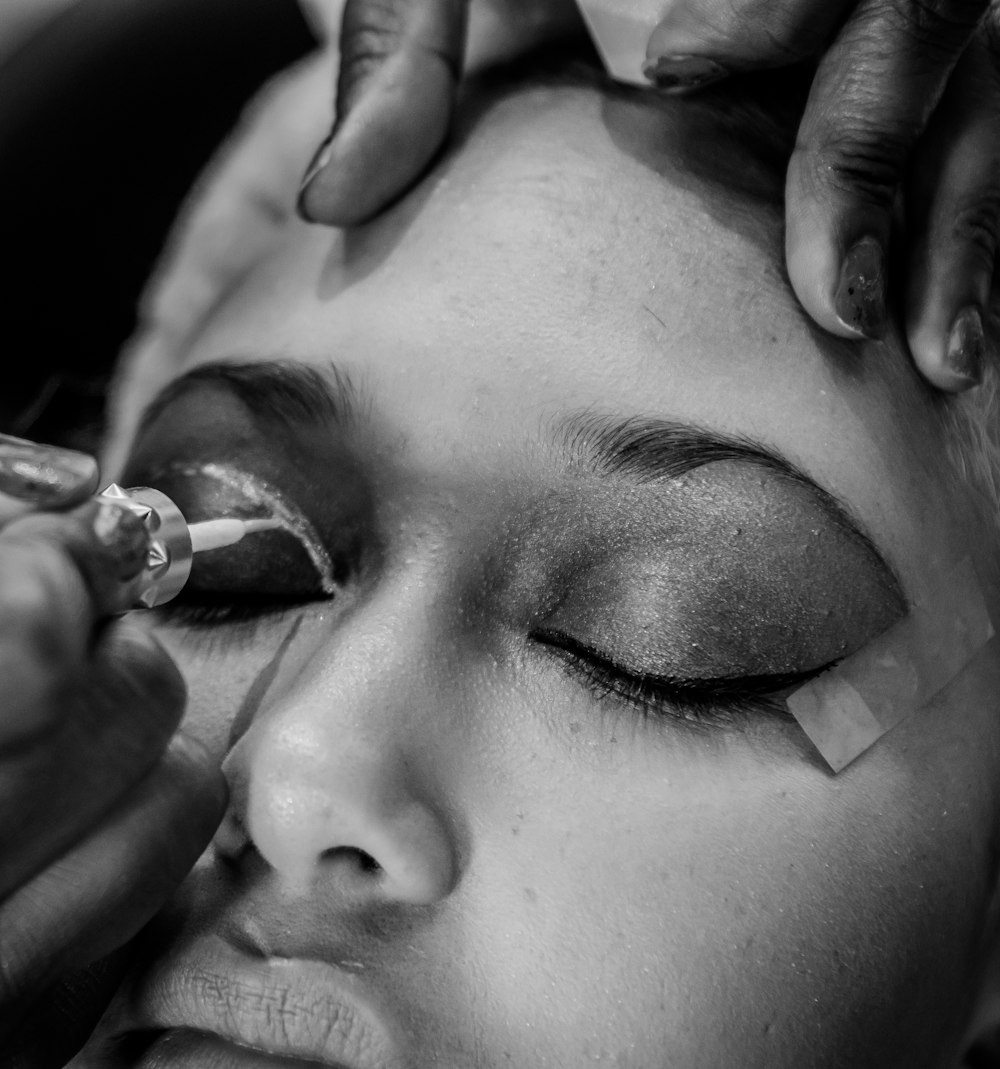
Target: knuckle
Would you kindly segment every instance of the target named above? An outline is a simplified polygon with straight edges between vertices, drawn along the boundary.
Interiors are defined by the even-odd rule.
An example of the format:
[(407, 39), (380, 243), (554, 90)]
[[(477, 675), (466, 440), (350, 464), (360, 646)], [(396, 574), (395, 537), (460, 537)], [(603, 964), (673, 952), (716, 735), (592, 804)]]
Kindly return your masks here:
[(819, 52), (829, 33), (828, 19), (815, 17), (815, 11), (804, 17), (802, 4), (795, 0), (731, 0), (722, 4), (689, 5), (685, 13), (690, 24), (686, 29), (709, 45), (723, 44), (726, 50), (759, 61), (763, 60), (784, 65), (798, 62)]
[(951, 228), (951, 240), (969, 249), (984, 270), (992, 270), (1000, 235), (1000, 189), (989, 189), (978, 195), (976, 199), (958, 207), (954, 215)]
[(987, 8), (987, 0), (884, 0), (880, 3), (861, 4), (852, 15), (844, 31), (855, 50), (855, 62), (872, 74), (885, 69), (887, 64), (905, 71), (907, 80), (929, 78), (937, 81), (947, 72), (975, 34)]
[(896, 23), (926, 48), (935, 51), (952, 51), (963, 46), (989, 7), (988, 0), (893, 0), (890, 10)]
[(810, 159), (819, 184), (880, 210), (889, 209), (892, 205), (915, 134), (911, 136), (887, 131), (862, 121), (841, 126), (812, 143), (801, 143), (796, 149)]
[(401, 4), (392, 0), (358, 0), (345, 6), (341, 40), (341, 69), (354, 78), (362, 77), (376, 67), (398, 48), (404, 35), (404, 20)]

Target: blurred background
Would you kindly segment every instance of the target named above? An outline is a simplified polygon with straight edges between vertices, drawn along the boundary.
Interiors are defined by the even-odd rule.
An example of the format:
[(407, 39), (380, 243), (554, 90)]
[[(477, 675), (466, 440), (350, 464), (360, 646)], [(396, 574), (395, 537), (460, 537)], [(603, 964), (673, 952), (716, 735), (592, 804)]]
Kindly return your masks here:
[(0, 60), (19, 43), (74, 0), (0, 0)]
[(115, 357), (135, 326), (136, 302), (175, 214), (190, 185), (256, 88), (272, 74), (315, 46), (296, 0), (0, 0), (0, 348), (6, 380), (0, 387), (0, 431), (93, 451), (101, 431), (106, 389)]

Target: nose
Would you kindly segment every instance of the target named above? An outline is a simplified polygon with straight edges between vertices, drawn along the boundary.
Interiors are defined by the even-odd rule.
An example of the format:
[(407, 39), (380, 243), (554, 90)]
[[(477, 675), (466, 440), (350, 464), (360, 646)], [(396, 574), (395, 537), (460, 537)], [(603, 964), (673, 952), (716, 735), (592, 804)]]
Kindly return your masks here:
[(375, 606), (324, 638), (286, 686), (277, 679), (272, 697), (232, 749), (224, 765), (231, 789), (231, 808), (216, 839), (216, 849), (231, 858), (252, 847), (286, 884), (304, 888), (318, 881), (335, 882), (340, 893), (356, 900), (431, 904), (450, 894), (458, 879), (458, 851), (452, 826), (440, 802), (445, 793), (434, 764), (436, 707), (441, 699), (428, 684), (427, 655), (420, 642), (402, 641), (398, 618), (390, 627)]

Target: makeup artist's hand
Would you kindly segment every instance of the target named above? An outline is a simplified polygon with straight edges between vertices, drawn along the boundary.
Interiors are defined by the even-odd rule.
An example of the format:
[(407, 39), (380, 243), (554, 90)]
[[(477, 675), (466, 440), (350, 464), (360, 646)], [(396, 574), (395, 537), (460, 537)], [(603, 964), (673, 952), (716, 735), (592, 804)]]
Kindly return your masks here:
[(800, 301), (821, 326), (842, 336), (880, 337), (885, 323), (885, 264), (894, 205), (900, 192), (905, 196), (907, 249), (898, 262), (907, 264), (907, 277), (899, 280), (908, 342), (918, 367), (931, 382), (945, 390), (959, 390), (976, 383), (985, 354), (983, 322), (992, 280), (1000, 217), (1000, 6), (987, 0), (794, 0), (762, 5), (749, 0), (677, 0), (662, 7), (665, 16), (647, 44), (649, 57), (662, 56), (658, 75), (680, 86), (700, 76), (781, 66), (819, 56), (786, 182), (786, 252), (790, 277)]
[(84, 501), (97, 490), (99, 472), (96, 460), (85, 453), (44, 445), (0, 433), (0, 526), (19, 515), (32, 510), (69, 508)]
[[(628, 9), (655, 27), (646, 49), (662, 88), (692, 90), (731, 73), (819, 60), (787, 178), (787, 261), (793, 287), (806, 310), (825, 329), (848, 338), (878, 338), (885, 327), (886, 261), (893, 208), (901, 191), (905, 196), (909, 245), (897, 262), (908, 264), (906, 278), (898, 280), (908, 339), (917, 366), (929, 381), (944, 390), (961, 390), (977, 383), (986, 350), (984, 323), (1000, 224), (1000, 5), (981, 0), (642, 0)], [(467, 9), (478, 10), (474, 0), (325, 0), (307, 0), (316, 9), (344, 8), (335, 136), (314, 164), (299, 202), (306, 218), (334, 225), (356, 224), (378, 211), (419, 177), (446, 135), (461, 64)], [(493, 0), (482, 5), (492, 13), (498, 34), (525, 49), (571, 30), (576, 17), (569, 0)]]
[(88, 1035), (128, 961), (121, 949), (158, 909), (196, 861), (221, 818), (225, 794), (223, 779), (198, 745), (175, 733), (186, 701), (180, 673), (153, 638), (130, 621), (107, 619), (119, 582), (139, 573), (145, 561), (147, 534), (140, 520), (127, 510), (90, 500), (98, 470), (90, 459), (0, 438), (0, 481), (6, 513), (37, 502), (63, 510), (28, 511), (0, 527), (0, 1061), (10, 1069), (61, 1067)]
[(321, 147), (304, 180), (299, 212), (310, 220), (336, 226), (353, 225), (375, 215), (419, 178), (443, 142), (451, 120), (456, 88), (470, 41), (480, 62), (513, 58), (545, 43), (587, 33), (572, 0), (302, 0), (301, 4), (332, 40), (339, 35), (340, 58), (333, 137)]

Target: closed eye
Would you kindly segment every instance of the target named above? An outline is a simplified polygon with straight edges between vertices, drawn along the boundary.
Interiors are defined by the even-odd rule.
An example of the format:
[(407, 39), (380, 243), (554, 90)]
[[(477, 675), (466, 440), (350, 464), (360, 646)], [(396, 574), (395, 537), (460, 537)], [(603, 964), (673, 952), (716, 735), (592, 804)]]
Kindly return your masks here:
[(294, 595), (284, 598), (271, 594), (264, 596), (250, 593), (244, 594), (226, 591), (221, 592), (185, 589), (178, 597), (155, 610), (156, 619), (172, 626), (204, 629), (222, 626), (262, 622), (270, 617), (279, 617), (297, 608), (314, 603), (331, 601), (332, 597), (317, 591), (315, 596)]
[(783, 698), (794, 689), (832, 667), (836, 661), (805, 671), (734, 676), (696, 677), (663, 676), (636, 672), (621, 665), (602, 651), (559, 631), (540, 629), (529, 634), (530, 640), (540, 644), (559, 659), (572, 677), (581, 682), (597, 697), (625, 703), (646, 716), (667, 716), (698, 724), (731, 724), (740, 715), (765, 714), (791, 718)]

